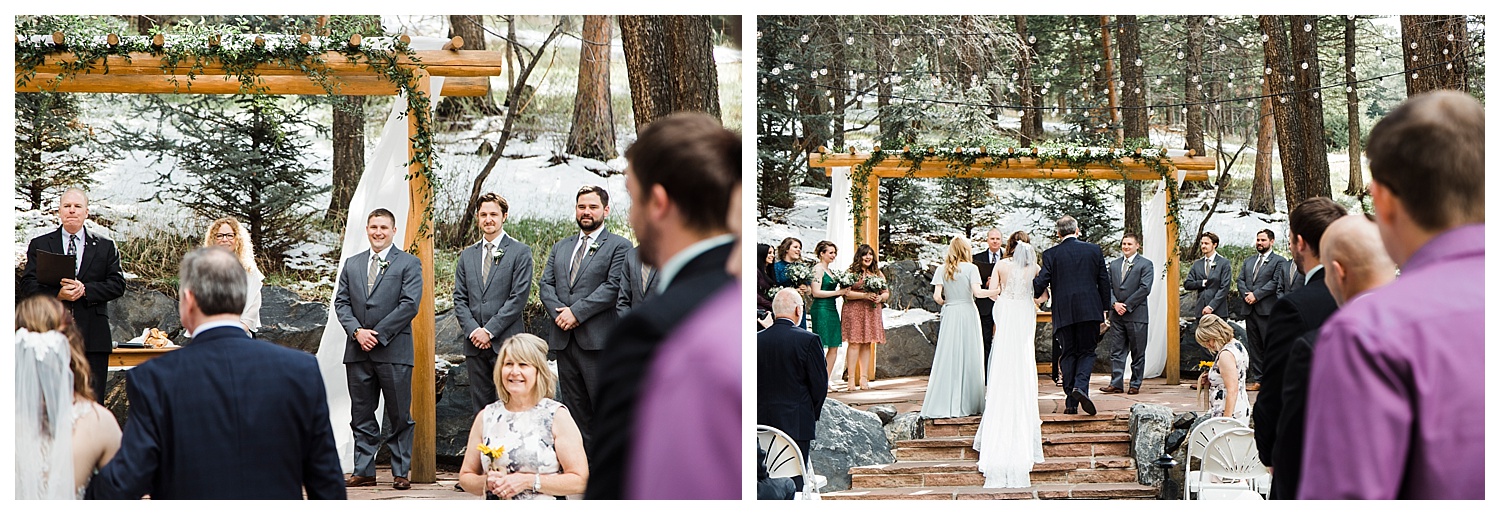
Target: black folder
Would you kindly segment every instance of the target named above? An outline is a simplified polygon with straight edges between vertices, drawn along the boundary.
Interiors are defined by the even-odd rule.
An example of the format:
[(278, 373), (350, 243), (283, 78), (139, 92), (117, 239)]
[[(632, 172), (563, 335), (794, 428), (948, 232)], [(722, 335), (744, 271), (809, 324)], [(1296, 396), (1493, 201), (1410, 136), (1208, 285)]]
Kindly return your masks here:
[(35, 257), (36, 261), (36, 276), (39, 284), (50, 286), (61, 286), (61, 279), (76, 279), (75, 269), (76, 265), (76, 260), (74, 256), (65, 254), (59, 254), (38, 250)]

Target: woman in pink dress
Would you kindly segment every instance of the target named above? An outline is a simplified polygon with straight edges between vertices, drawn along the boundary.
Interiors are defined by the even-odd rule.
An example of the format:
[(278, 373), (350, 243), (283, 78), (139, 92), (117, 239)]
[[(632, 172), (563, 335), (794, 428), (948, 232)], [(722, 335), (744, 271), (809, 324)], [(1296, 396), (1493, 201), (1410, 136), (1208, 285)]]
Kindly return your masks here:
[(889, 289), (873, 290), (865, 285), (868, 279), (875, 277), (885, 279), (879, 268), (875, 253), (869, 245), (863, 244), (858, 247), (849, 270), (850, 275), (855, 281), (846, 295), (842, 310), (842, 324), (843, 336), (848, 345), (846, 360), (848, 366), (851, 389), (871, 389), (869, 381), (874, 376), (875, 344), (886, 342), (882, 314), (883, 303), (889, 298)]

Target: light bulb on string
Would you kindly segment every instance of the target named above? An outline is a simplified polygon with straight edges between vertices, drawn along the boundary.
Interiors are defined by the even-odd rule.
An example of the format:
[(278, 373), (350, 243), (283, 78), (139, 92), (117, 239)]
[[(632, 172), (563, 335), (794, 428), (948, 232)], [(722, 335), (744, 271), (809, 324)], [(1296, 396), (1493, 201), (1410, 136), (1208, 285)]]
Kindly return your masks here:
[(1452, 70), (1453, 66), (1453, 65), (1451, 62), (1446, 64), (1446, 69), (1451, 70)]
[(1137, 58), (1134, 62), (1135, 66), (1139, 67), (1144, 65), (1143, 64), (1143, 60), (1141, 58)]
[(1040, 89), (1040, 94), (1044, 95), (1048, 93), (1048, 88), (1044, 87)]
[(1098, 63), (1094, 63), (1092, 68), (1093, 68), (1094, 71), (1100, 71), (1101, 67)]
[(814, 71), (810, 73), (810, 78), (813, 79), (817, 79), (819, 75), (817, 71)]
[(1206, 25), (1211, 26), (1215, 25), (1216, 21), (1215, 17), (1210, 16), (1206, 18)]
[(1287, 79), (1289, 83), (1290, 82), (1294, 82), (1295, 80), (1295, 75), (1288, 75)]
[(1348, 93), (1353, 92), (1354, 88), (1351, 86), (1346, 85), (1346, 93)]
[[(1037, 40), (1035, 36), (1031, 35), (1032, 36), (1028, 36), (1028, 43), (1033, 44), (1035, 44)], [(1450, 37), (1450, 42), (1451, 40), (1451, 35)]]
[(1203, 89), (1203, 85), (1201, 84), (1197, 84), (1196, 87), (1196, 89), (1200, 91)]
[(1176, 58), (1181, 61), (1185, 56), (1184, 52), (1183, 52), (1179, 50), (1176, 54)]
[(1013, 72), (1012, 77), (1013, 80), (1018, 80), (1019, 78), (1019, 73), (1017, 72)]
[(1184, 114), (1187, 114), (1188, 112), (1188, 107), (1185, 106), (1181, 108), (1181, 112)]
[(984, 45), (989, 45), (992, 43), (992, 39), (988, 36), (986, 36), (983, 41)]
[(1236, 75), (1234, 72), (1229, 72), (1227, 76), (1229, 78), (1228, 79), (1232, 80), (1235, 79)]
[(1221, 52), (1227, 51), (1227, 44), (1221, 42), (1219, 49), (1220, 53)]
[(756, 39), (761, 39), (763, 35), (762, 31), (756, 31), (756, 36), (755, 34)]
[(1445, 55), (1445, 56), (1449, 54), (1449, 49), (1445, 48), (1442, 51), (1443, 55)]
[(845, 38), (846, 45), (853, 45), (854, 43), (854, 38), (853, 36), (849, 36)]
[(1273, 71), (1271, 67), (1266, 67), (1264, 73), (1265, 75), (1269, 75), (1273, 73)]
[(828, 73), (828, 72), (827, 68), (823, 68), (818, 71), (819, 75), (824, 75), (825, 77)]
[(772, 75), (779, 75), (780, 73), (780, 68), (774, 68), (770, 71)]
[(1165, 31), (1169, 31), (1171, 30), (1171, 26), (1170, 22), (1164, 22), (1163, 29)]
[(1234, 87), (1234, 83), (1232, 82), (1228, 82), (1226, 86), (1227, 88), (1232, 90)]
[(792, 87), (793, 90), (799, 90), (799, 84), (793, 84)]
[(942, 48), (945, 44), (945, 40), (944, 38), (940, 38), (937, 41), (937, 45)]
[(891, 40), (891, 47), (895, 47), (899, 46), (900, 42), (900, 38), (896, 37)]
[(1060, 74), (1060, 70), (1055, 66), (1054, 66), (1051, 71), (1051, 75), (1055, 77), (1059, 75)]
[(1447, 41), (1451, 42), (1455, 40), (1455, 36), (1451, 33), (1446, 36)]
[(809, 35), (805, 33), (801, 35), (800, 40), (801, 43), (806, 43), (810, 41), (810, 37)]
[(1320, 98), (1320, 92), (1316, 91), (1315, 90), (1312, 94), (1312, 96), (1315, 100), (1316, 99)]
[(899, 84), (902, 80), (902, 76), (899, 74), (897, 74), (891, 77), (892, 84), (893, 83)]
[(1414, 41), (1410, 44), (1410, 48), (1414, 50), (1418, 48), (1418, 43)]
[(1247, 108), (1254, 108), (1254, 100), (1248, 100), (1247, 103)]
[(1413, 72), (1412, 75), (1412, 79), (1417, 79), (1419, 75), (1418, 72)]
[(1141, 89), (1138, 87), (1137, 87), (1133, 89), (1133, 92), (1137, 94), (1141, 93)]
[(1197, 75), (1194, 75), (1190, 76), (1190, 82), (1194, 83), (1198, 83), (1199, 81), (1199, 76)]
[(1301, 63), (1301, 69), (1305, 70), (1309, 68), (1309, 63), (1305, 61)]
[(1264, 43), (1269, 41), (1269, 35), (1263, 33), (1261, 36), (1261, 42)]
[(1309, 23), (1304, 25), (1304, 32), (1311, 32), (1313, 28), (1312, 24)]

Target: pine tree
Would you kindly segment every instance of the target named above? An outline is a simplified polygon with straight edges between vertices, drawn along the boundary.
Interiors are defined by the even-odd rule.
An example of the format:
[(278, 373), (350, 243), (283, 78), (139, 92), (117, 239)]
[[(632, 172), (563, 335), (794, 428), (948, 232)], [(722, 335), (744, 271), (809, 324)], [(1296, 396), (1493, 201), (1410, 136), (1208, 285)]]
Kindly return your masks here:
[(68, 187), (85, 187), (92, 183), (91, 176), (113, 157), (108, 150), (93, 143), (93, 129), (79, 120), (80, 107), (76, 97), (66, 93), (17, 93), (15, 100), (15, 153), (15, 177), (16, 197), (19, 205), (29, 205), (33, 211), (51, 205), (51, 200)]

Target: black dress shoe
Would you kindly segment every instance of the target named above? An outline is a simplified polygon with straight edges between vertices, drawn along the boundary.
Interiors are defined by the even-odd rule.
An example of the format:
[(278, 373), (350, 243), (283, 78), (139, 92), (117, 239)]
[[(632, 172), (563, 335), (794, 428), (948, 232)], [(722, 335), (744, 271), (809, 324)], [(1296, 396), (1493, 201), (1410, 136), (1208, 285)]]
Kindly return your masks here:
[(1086, 393), (1079, 389), (1075, 389), (1069, 394), (1070, 398), (1079, 404), (1083, 411), (1089, 415), (1096, 415), (1097, 413), (1095, 406), (1089, 398)]
[(1077, 414), (1077, 409), (1075, 408), (1065, 408), (1065, 409), (1062, 414)]

